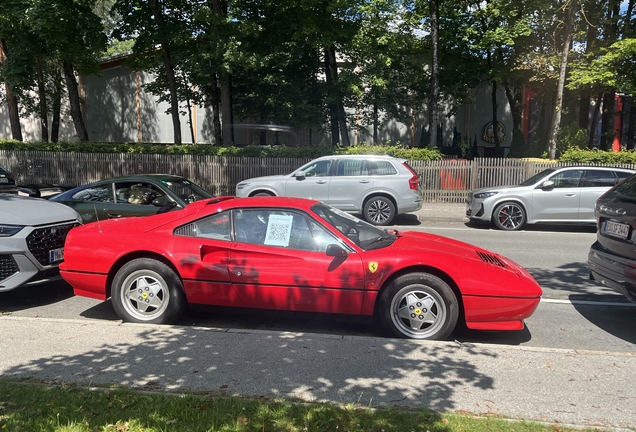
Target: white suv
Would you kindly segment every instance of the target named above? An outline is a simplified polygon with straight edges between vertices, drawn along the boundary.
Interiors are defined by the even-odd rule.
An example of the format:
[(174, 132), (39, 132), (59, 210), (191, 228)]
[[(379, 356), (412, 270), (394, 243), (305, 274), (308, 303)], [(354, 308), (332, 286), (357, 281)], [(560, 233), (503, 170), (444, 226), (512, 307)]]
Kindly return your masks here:
[(419, 186), (419, 177), (404, 159), (375, 155), (335, 155), (326, 156), (313, 160), (290, 174), (254, 178), (242, 181), (236, 185), (236, 197), (261, 196), (265, 195), (301, 197), (319, 200), (338, 209), (352, 213), (362, 214), (367, 221), (375, 225), (388, 225), (396, 215), (420, 210), (422, 204)]
[(69, 231), (74, 227), (80, 225), (80, 217), (76, 211), (62, 204), (47, 201), (42, 199), (24, 197), (16, 195), (0, 193), (0, 292), (9, 291), (23, 285), (39, 283), (59, 279), (58, 265), (63, 259), (63, 250), (66, 237)]

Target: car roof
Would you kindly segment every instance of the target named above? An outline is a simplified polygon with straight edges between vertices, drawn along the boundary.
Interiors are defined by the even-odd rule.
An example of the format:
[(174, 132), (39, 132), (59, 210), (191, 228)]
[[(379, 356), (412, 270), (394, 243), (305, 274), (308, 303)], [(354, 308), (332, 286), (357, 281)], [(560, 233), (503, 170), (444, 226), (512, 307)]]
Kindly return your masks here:
[(313, 160), (330, 159), (334, 158), (341, 159), (372, 159), (370, 160), (377, 159), (381, 159), (399, 161), (406, 161), (406, 159), (398, 158), (392, 156), (386, 155), (361, 154), (359, 155), (334, 155), (322, 156)]
[(222, 196), (194, 202), (186, 207), (185, 211), (190, 212), (197, 212), (201, 210), (206, 209), (210, 206), (218, 205), (216, 211), (228, 210), (238, 208), (294, 208), (307, 211), (314, 205), (320, 203), (318, 200), (294, 197), (264, 196), (246, 197), (242, 198), (231, 196)]
[(583, 165), (579, 166), (577, 165), (575, 166), (568, 166), (554, 167), (555, 170), (576, 169), (595, 169), (607, 171), (617, 171), (615, 170), (630, 172), (636, 172), (633, 168), (619, 167), (603, 166), (589, 165)]

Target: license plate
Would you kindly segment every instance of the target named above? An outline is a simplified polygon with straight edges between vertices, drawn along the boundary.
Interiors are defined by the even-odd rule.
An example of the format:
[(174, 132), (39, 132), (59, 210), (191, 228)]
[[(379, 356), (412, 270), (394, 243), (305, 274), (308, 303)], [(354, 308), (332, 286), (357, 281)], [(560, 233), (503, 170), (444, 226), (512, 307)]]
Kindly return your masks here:
[(628, 236), (630, 228), (630, 225), (611, 221), (606, 221), (602, 227), (602, 233), (615, 237), (621, 238), (622, 239), (626, 239)]
[(9, 182), (8, 178), (2, 177), (0, 177), (0, 183), (7, 183)]
[(54, 249), (49, 251), (49, 262), (52, 263), (59, 261), (62, 261), (64, 257), (63, 248), (57, 248), (59, 249)]

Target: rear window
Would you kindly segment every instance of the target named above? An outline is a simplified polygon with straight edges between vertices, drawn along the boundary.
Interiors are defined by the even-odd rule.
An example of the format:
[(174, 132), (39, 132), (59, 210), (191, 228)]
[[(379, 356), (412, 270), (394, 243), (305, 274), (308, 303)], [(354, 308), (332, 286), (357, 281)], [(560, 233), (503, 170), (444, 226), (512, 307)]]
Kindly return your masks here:
[(396, 169), (391, 162), (387, 161), (376, 161), (375, 164), (375, 174), (378, 175), (393, 175), (397, 174), (397, 170)]
[(610, 191), (609, 195), (614, 195), (619, 194), (623, 196), (632, 198), (636, 198), (636, 175), (633, 175)]

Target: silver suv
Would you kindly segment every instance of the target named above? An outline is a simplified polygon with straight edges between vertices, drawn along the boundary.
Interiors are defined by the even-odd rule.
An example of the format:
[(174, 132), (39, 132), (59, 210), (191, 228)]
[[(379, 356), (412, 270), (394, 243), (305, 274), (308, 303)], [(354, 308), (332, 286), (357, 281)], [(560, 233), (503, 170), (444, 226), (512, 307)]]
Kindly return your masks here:
[(362, 214), (367, 221), (376, 225), (386, 225), (392, 222), (395, 215), (419, 210), (422, 204), (419, 186), (419, 177), (404, 159), (375, 155), (333, 155), (315, 159), (290, 174), (254, 178), (242, 181), (236, 185), (236, 197), (262, 196), (267, 195), (301, 197), (319, 200), (338, 209), (351, 213)]
[(69, 207), (37, 198), (29, 198), (16, 195), (0, 193), (0, 292), (12, 290), (26, 284), (34, 284), (59, 279), (58, 265), (63, 259), (63, 250), (66, 237), (69, 231), (74, 227), (80, 225), (80, 218), (78, 213)]
[(630, 169), (595, 166), (569, 166), (545, 169), (517, 186), (492, 187), (473, 190), (468, 194), (466, 202), (466, 215), (472, 221), (493, 222), (497, 228), (504, 230), (518, 230), (526, 224), (545, 223), (595, 223), (594, 207), (597, 199), (611, 187), (633, 174), (635, 171)]

